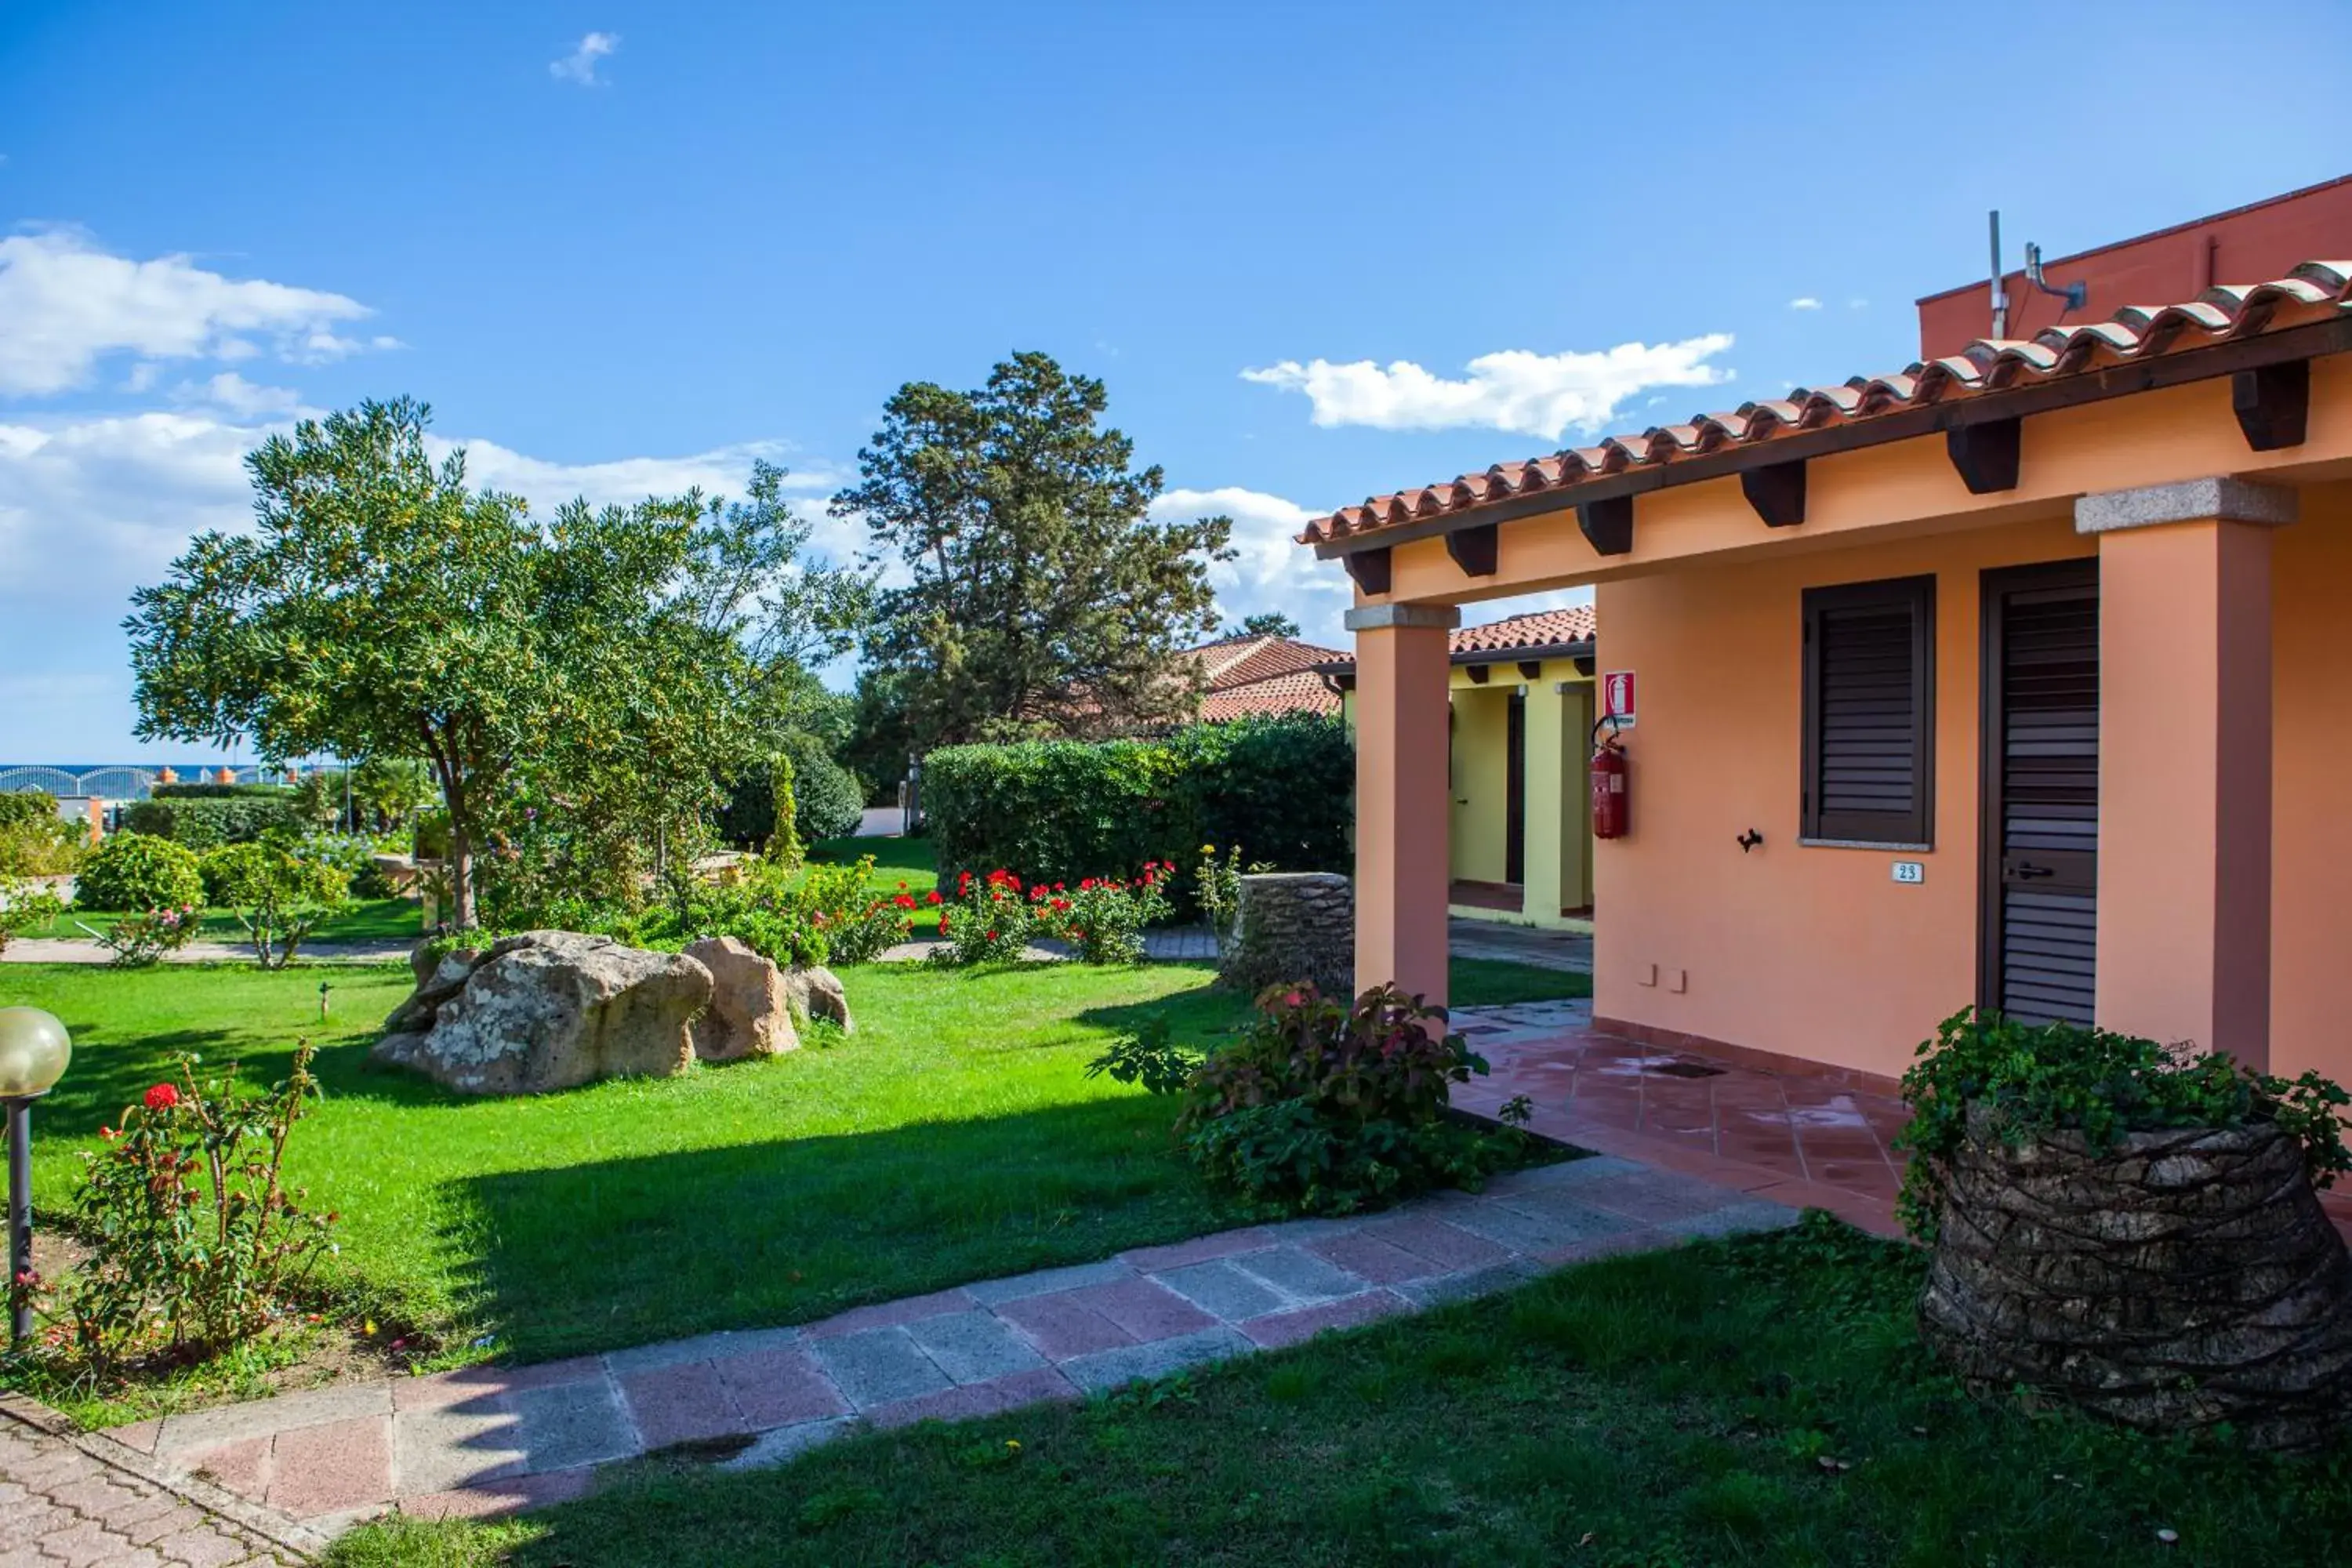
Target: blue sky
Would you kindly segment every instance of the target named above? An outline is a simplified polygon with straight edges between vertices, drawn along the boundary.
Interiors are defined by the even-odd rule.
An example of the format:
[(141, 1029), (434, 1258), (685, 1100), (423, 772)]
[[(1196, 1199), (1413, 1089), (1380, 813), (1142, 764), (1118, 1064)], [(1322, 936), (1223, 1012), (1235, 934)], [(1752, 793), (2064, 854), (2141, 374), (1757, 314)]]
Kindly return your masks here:
[[(2334, 109), (2352, 71), (2352, 30), (2317, 23), (2242, 37), (2210, 6), (1843, 7), (1342, 5), (677, 6), (610, 4), (380, 6), (12, 4), (0, 10), (0, 760), (137, 761), (119, 623), (130, 586), (155, 576), (194, 527), (237, 525), (247, 510), (236, 455), (292, 413), (406, 391), (426, 398), (485, 479), (543, 500), (733, 484), (760, 452), (790, 463), (820, 512), (894, 387), (913, 378), (971, 386), (1008, 351), (1038, 347), (1109, 383), (1112, 416), (1167, 473), (1174, 508), (1232, 510), (1246, 552), (1219, 585), (1231, 614), (1280, 606), (1334, 638), (1341, 579), (1281, 542), (1300, 517), (1380, 491), (1910, 359), (1914, 297), (1982, 275), (1984, 209), (2056, 255), (2347, 172)], [(860, 542), (854, 524), (826, 525), (835, 550)]]

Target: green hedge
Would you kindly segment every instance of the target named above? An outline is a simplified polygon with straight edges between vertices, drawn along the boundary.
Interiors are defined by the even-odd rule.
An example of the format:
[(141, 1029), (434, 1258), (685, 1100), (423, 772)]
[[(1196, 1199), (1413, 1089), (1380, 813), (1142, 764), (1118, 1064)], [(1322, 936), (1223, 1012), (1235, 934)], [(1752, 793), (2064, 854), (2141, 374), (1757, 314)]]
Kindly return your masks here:
[(289, 800), (295, 793), (294, 787), (278, 784), (192, 782), (156, 784), (151, 791), (151, 798), (177, 800), (224, 799), (235, 798)]
[(1353, 784), (1352, 742), (1340, 721), (1315, 716), (1192, 726), (1163, 739), (961, 746), (935, 751), (925, 759), (922, 790), (942, 876), (1004, 868), (1028, 879), (1075, 882), (1083, 877), (1129, 872), (1146, 860), (1169, 859), (1190, 870), (1205, 844), (1240, 847), (1245, 859), (1288, 870), (1347, 870)]
[(130, 831), (170, 839), (199, 853), (227, 844), (251, 842), (268, 830), (293, 826), (289, 797), (282, 792), (273, 796), (244, 795), (152, 798), (128, 807), (122, 824)]

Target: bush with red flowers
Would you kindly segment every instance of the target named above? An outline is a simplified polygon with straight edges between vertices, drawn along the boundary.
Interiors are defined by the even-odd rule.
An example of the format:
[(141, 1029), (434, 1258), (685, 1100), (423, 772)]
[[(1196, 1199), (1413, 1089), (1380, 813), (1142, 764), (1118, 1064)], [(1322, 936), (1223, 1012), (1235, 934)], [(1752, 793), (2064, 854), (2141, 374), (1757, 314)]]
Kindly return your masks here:
[(285, 1187), (280, 1172), (289, 1135), (318, 1088), (310, 1069), (316, 1049), (305, 1040), (295, 1053), (290, 1077), (265, 1094), (239, 1089), (233, 1067), (208, 1081), (198, 1079), (195, 1058), (183, 1058), (181, 1082), (157, 1082), (123, 1112), (119, 1128), (102, 1129), (103, 1147), (83, 1155), (86, 1181), (75, 1202), (76, 1228), (91, 1247), (91, 1259), (55, 1291), (50, 1338), (89, 1369), (110, 1374), (142, 1359), (178, 1363), (211, 1354), (286, 1319), (293, 1294), (320, 1259), (332, 1251), (333, 1214), (312, 1214), (300, 1207), (301, 1190)]
[(1461, 1035), (1446, 1028), (1446, 1013), (1391, 986), (1367, 992), (1349, 1005), (1302, 984), (1273, 987), (1259, 997), (1255, 1017), (1239, 1037), (1203, 1054), (1175, 1046), (1160, 1018), (1091, 1064), (1087, 1071), (1181, 1098), (1175, 1138), (1206, 1175), (1262, 1214), (1341, 1214), (1382, 1205), (1437, 1186), (1477, 1187), (1488, 1173), (1524, 1162), (1531, 1144), (1516, 1124), (1496, 1131), (1447, 1115), (1451, 1087), (1488, 1069)]
[(936, 932), (945, 940), (929, 955), (932, 963), (952, 966), (1020, 961), (1033, 935), (1040, 934), (1040, 901), (1033, 900), (1019, 876), (1000, 868), (981, 878), (967, 870), (957, 876), (954, 895), (937, 905)]
[(1099, 964), (1133, 964), (1144, 960), (1144, 930), (1166, 918), (1170, 910), (1168, 890), (1176, 869), (1172, 861), (1148, 861), (1135, 879), (1085, 878), (1074, 889), (1056, 882), (1050, 888), (1033, 887), (1029, 891), (1044, 931), (1069, 945), (1079, 961)]

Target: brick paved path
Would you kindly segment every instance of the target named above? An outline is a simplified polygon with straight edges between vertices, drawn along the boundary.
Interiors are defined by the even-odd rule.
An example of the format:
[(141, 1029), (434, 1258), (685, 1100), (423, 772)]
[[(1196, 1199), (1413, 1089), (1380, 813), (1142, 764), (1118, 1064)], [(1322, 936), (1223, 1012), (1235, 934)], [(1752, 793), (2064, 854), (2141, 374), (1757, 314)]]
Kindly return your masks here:
[(78, 1441), (0, 1410), (0, 1568), (54, 1568), (87, 1564), (98, 1568), (221, 1568), (302, 1563), (318, 1541), (306, 1531), (280, 1528), (265, 1534), (228, 1517), (223, 1509), (246, 1512), (228, 1499), (218, 1508), (206, 1507), (180, 1489), (96, 1456), (108, 1447), (103, 1439)]
[(1254, 1227), (851, 1311), (802, 1328), (722, 1333), (550, 1363), (327, 1388), (148, 1422), (113, 1433), (173, 1473), (196, 1474), (330, 1533), (387, 1506), (423, 1515), (480, 1515), (560, 1501), (586, 1490), (598, 1465), (681, 1443), (729, 1439), (746, 1445), (727, 1464), (771, 1464), (854, 1427), (972, 1416), (1097, 1391), (1525, 1282), (1550, 1269), (1601, 1255), (1791, 1223), (1796, 1210), (1624, 1159), (1596, 1157), (1511, 1174), (1475, 1195), (1450, 1192), (1370, 1217)]

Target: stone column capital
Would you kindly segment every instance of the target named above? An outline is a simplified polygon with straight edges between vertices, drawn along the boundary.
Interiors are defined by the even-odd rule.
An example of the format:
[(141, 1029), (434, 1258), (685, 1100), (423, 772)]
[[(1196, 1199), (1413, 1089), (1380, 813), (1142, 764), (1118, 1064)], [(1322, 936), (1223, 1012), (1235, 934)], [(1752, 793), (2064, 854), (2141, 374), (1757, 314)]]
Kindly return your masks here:
[(2295, 522), (2299, 514), (2299, 492), (2293, 488), (2263, 484), (2223, 475), (2079, 497), (2074, 505), (2076, 532), (2088, 535), (2193, 521), (2219, 521), (2276, 526)]
[(1351, 632), (1410, 628), (1428, 628), (1450, 630), (1459, 626), (1462, 619), (1457, 606), (1403, 603), (1358, 605), (1345, 612), (1344, 627)]

